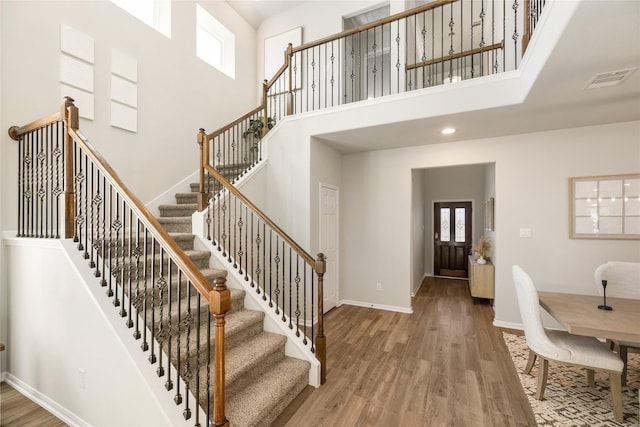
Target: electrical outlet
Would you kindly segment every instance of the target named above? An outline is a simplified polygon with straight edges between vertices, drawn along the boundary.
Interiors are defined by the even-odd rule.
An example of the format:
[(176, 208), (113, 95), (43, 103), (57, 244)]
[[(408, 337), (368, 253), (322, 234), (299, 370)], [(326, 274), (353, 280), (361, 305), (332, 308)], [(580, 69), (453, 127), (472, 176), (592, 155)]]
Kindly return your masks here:
[(531, 229), (529, 228), (521, 228), (519, 234), (521, 238), (530, 238), (531, 236)]
[(382, 284), (378, 282), (376, 285), (376, 287), (377, 291), (381, 291), (382, 289)]

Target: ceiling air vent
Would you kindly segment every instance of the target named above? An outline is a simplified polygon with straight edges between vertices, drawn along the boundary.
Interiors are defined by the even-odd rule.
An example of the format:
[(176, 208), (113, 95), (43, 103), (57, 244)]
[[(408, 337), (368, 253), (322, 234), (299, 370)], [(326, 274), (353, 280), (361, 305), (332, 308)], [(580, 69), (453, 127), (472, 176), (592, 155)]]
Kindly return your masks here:
[(586, 88), (588, 89), (599, 88), (617, 85), (622, 83), (636, 68), (630, 68), (628, 69), (620, 70), (616, 71), (608, 72), (598, 74), (592, 78), (590, 82)]

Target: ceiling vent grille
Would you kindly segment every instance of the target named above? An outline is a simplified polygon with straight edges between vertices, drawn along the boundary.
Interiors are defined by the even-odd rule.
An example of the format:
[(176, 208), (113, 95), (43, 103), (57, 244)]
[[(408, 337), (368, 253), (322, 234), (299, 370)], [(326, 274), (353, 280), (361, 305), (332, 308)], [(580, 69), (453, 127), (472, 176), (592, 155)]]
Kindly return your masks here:
[(592, 78), (586, 88), (589, 89), (599, 88), (617, 85), (622, 83), (626, 78), (636, 70), (636, 68), (629, 68), (629, 69), (607, 72), (598, 74)]

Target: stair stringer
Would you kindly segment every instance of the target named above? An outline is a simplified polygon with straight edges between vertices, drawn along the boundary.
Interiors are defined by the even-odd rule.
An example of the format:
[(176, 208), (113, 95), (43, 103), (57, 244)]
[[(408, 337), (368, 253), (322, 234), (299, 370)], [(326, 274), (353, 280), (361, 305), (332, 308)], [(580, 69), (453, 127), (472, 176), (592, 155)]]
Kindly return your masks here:
[[(201, 250), (211, 251), (210, 268), (227, 269), (227, 287), (245, 291), (244, 305), (247, 309), (265, 312), (263, 327), (265, 331), (282, 335), (287, 338), (285, 346), (285, 355), (310, 362), (309, 377), (309, 384), (318, 388), (321, 384), (320, 378), (321, 366), (314, 353), (310, 352), (310, 346), (302, 343), (301, 338), (295, 335), (295, 331), (288, 328), (279, 315), (274, 312), (262, 298), (262, 293), (257, 294), (256, 289), (251, 287), (248, 281), (244, 280), (244, 276), (239, 274), (238, 270), (230, 266), (226, 258), (222, 256), (220, 252), (212, 249), (210, 242), (195, 233), (194, 248)], [(203, 221), (207, 211), (194, 213), (194, 217)]]

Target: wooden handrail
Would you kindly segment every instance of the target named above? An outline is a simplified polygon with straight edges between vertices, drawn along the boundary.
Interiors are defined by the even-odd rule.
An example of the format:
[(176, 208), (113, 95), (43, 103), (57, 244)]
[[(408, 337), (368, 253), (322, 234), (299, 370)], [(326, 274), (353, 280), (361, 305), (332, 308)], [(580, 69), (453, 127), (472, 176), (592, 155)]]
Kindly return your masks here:
[(14, 140), (18, 141), (19, 137), (32, 131), (46, 126), (55, 122), (62, 120), (62, 112), (57, 112), (47, 117), (41, 118), (23, 126), (13, 126), (9, 128), (8, 133), (10, 137)]
[(427, 66), (461, 58), (467, 56), (473, 55), (487, 51), (502, 49), (504, 45), (504, 42), (502, 42), (480, 48), (477, 48), (453, 54), (454, 55), (445, 56), (426, 61), (406, 65), (406, 70), (409, 71), (413, 69), (421, 68)]
[(460, 0), (439, 0), (434, 2), (425, 4), (421, 6), (392, 15), (345, 31), (311, 42), (299, 46), (292, 49), (292, 53), (296, 53), (308, 49), (337, 40), (366, 30), (398, 20), (426, 11), (453, 3)]
[(191, 282), (201, 295), (209, 300), (209, 296), (213, 288), (210, 283), (190, 258), (189, 259), (175, 241), (164, 229), (158, 221), (142, 203), (128, 188), (121, 180), (113, 169), (108, 163), (94, 148), (79, 130), (69, 128), (69, 134), (73, 139), (83, 150), (88, 157), (92, 160), (103, 175), (114, 188), (120, 193), (122, 198), (128, 203), (132, 211), (139, 217), (141, 221), (149, 230), (153, 237), (157, 239), (164, 248), (175, 263), (177, 267), (181, 269), (185, 275)]
[(315, 266), (316, 260), (302, 248), (279, 227), (265, 214), (250, 201), (213, 167), (208, 164), (204, 166), (208, 173), (212, 175), (217, 180), (230, 192), (234, 195), (250, 209), (272, 229), (295, 251), (310, 265)]
[(212, 139), (226, 131), (232, 128), (243, 121), (249, 118), (263, 109), (265, 107), (262, 105), (257, 107), (253, 110), (239, 118), (227, 125), (217, 130), (206, 135), (208, 140)]

